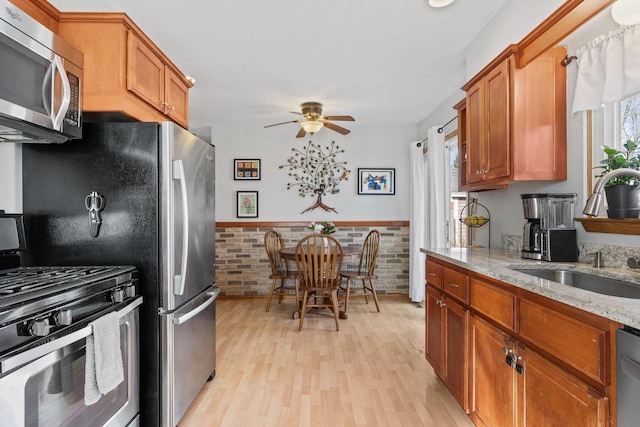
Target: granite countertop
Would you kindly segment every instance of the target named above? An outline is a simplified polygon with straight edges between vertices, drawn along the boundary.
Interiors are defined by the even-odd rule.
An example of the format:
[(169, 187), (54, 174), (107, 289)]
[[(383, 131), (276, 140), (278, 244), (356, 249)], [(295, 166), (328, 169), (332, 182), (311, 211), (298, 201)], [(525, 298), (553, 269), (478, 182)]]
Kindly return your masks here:
[(615, 321), (640, 329), (640, 299), (635, 299), (605, 295), (573, 287), (513, 270), (511, 268), (563, 269), (583, 272), (636, 284), (640, 287), (640, 271), (633, 271), (627, 267), (613, 268), (597, 268), (585, 263), (564, 263), (528, 260), (522, 259), (518, 251), (509, 251), (498, 249), (454, 248), (450, 249), (421, 249), (420, 251), (430, 256), (453, 264), (474, 272), (488, 276), (566, 304)]

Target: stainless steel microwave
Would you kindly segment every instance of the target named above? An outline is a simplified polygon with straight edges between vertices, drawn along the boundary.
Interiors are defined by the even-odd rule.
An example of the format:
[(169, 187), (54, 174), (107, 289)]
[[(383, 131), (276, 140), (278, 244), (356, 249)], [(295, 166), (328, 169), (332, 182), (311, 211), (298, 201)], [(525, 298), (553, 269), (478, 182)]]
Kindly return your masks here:
[(0, 142), (47, 142), (60, 143), (81, 137), (82, 83), (83, 54), (60, 38), (44, 26), (7, 0), (0, 0), (0, 84)]

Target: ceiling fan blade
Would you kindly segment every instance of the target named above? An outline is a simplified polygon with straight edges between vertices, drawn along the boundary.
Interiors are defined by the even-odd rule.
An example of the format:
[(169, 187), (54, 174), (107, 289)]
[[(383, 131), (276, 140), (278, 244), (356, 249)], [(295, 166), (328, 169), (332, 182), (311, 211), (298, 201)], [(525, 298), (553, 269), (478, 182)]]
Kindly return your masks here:
[(305, 136), (307, 132), (301, 127), (297, 135), (296, 134), (296, 138), (301, 138)]
[(290, 113), (298, 115), (304, 116), (304, 114), (300, 112), (290, 111), (289, 111)]
[(349, 134), (350, 130), (334, 124), (328, 121), (324, 121), (324, 126), (339, 133), (343, 135)]
[(280, 125), (291, 123), (296, 123), (300, 121), (298, 120), (292, 120), (294, 121), (289, 121), (278, 123), (273, 124), (264, 126), (264, 128), (267, 128)]
[(323, 116), (324, 119), (336, 121), (355, 121), (355, 119), (351, 116)]

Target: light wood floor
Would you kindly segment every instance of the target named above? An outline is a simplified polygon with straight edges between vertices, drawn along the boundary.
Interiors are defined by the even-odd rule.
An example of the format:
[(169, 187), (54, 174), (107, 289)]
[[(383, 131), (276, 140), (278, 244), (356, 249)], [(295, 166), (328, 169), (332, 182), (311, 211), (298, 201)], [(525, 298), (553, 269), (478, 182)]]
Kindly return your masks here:
[(350, 306), (349, 319), (340, 321), (340, 332), (335, 332), (335, 323), (327, 309), (307, 314), (302, 332), (298, 330), (298, 321), (290, 318), (295, 306), (292, 299), (285, 299), (281, 305), (274, 301), (269, 313), (265, 312), (266, 299), (220, 300), (217, 305), (217, 374), (215, 379), (206, 385), (183, 418), (180, 427), (226, 426), (312, 426), (316, 427), (363, 426), (473, 426), (471, 422), (434, 373), (424, 356), (425, 324), (425, 310), (404, 297), (381, 298), (381, 312), (377, 313), (372, 300), (367, 306), (362, 299), (354, 299)]

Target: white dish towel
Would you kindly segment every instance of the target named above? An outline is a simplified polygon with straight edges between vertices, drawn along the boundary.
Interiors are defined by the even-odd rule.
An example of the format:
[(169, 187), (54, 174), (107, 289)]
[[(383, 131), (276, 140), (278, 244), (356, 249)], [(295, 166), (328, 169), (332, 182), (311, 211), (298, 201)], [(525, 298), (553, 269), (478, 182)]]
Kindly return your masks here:
[(101, 397), (117, 387), (124, 379), (124, 373), (120, 340), (120, 333), (119, 316), (117, 312), (112, 312), (90, 323), (94, 332), (86, 338), (85, 394), (84, 399), (86, 405), (91, 405), (97, 402)]

